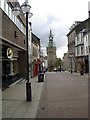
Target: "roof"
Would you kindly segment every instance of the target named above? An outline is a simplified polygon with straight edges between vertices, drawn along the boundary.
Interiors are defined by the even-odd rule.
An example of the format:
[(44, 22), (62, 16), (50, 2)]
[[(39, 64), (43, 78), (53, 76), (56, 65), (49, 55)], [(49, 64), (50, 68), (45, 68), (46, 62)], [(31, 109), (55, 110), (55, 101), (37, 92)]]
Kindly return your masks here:
[[(82, 29), (84, 29), (84, 28), (90, 28), (90, 26), (89, 25), (90, 24), (90, 18), (87, 19), (79, 23), (78, 25), (73, 28), (66, 36), (69, 36), (75, 30), (78, 29), (80, 32)], [(89, 23), (89, 24), (88, 23)]]

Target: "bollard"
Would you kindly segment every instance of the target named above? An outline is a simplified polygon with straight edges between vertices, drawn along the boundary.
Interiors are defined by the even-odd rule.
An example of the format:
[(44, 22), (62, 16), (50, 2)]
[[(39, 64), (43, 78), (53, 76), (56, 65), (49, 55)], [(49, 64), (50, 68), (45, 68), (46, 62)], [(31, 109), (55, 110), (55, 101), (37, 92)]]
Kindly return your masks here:
[(83, 69), (80, 70), (80, 75), (84, 75)]
[(31, 83), (27, 82), (26, 85), (26, 97), (27, 101), (31, 101), (32, 100), (31, 89)]

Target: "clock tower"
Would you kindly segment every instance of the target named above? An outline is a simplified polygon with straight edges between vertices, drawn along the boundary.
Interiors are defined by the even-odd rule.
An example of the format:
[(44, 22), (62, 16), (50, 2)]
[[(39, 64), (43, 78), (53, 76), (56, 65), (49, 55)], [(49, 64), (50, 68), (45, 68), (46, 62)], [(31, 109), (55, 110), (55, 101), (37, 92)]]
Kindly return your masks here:
[(53, 36), (52, 31), (50, 28), (49, 40), (48, 45), (46, 49), (47, 49), (47, 55), (48, 67), (49, 71), (52, 71), (54, 67), (56, 60), (56, 46), (53, 40)]

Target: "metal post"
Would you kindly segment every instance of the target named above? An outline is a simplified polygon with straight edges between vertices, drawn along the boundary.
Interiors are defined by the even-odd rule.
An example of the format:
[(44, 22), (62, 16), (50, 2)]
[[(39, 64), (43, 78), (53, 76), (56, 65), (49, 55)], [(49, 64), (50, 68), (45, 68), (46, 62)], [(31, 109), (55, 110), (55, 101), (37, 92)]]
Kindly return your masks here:
[(72, 72), (72, 56), (71, 58), (71, 74)]
[(28, 51), (28, 12), (26, 12), (26, 41), (27, 45), (26, 43), (27, 51), (27, 76), (26, 89), (26, 97), (27, 101), (31, 101), (32, 100), (31, 89), (31, 81), (29, 84), (29, 58), (28, 54), (29, 56)]
[(89, 76), (90, 74), (90, 54), (88, 54), (88, 58), (89, 64)]

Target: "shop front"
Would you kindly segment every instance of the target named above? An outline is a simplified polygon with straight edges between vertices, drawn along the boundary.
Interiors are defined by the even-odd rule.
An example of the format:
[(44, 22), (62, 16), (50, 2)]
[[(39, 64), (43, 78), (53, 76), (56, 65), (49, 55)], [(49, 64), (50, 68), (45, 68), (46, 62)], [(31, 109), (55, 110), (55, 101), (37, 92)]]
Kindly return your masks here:
[(14, 48), (12, 47), (11, 49), (11, 47), (6, 45), (2, 45), (2, 86), (3, 88), (8, 87), (10, 86), (8, 85), (10, 85), (17, 80), (18, 74), (18, 51)]

